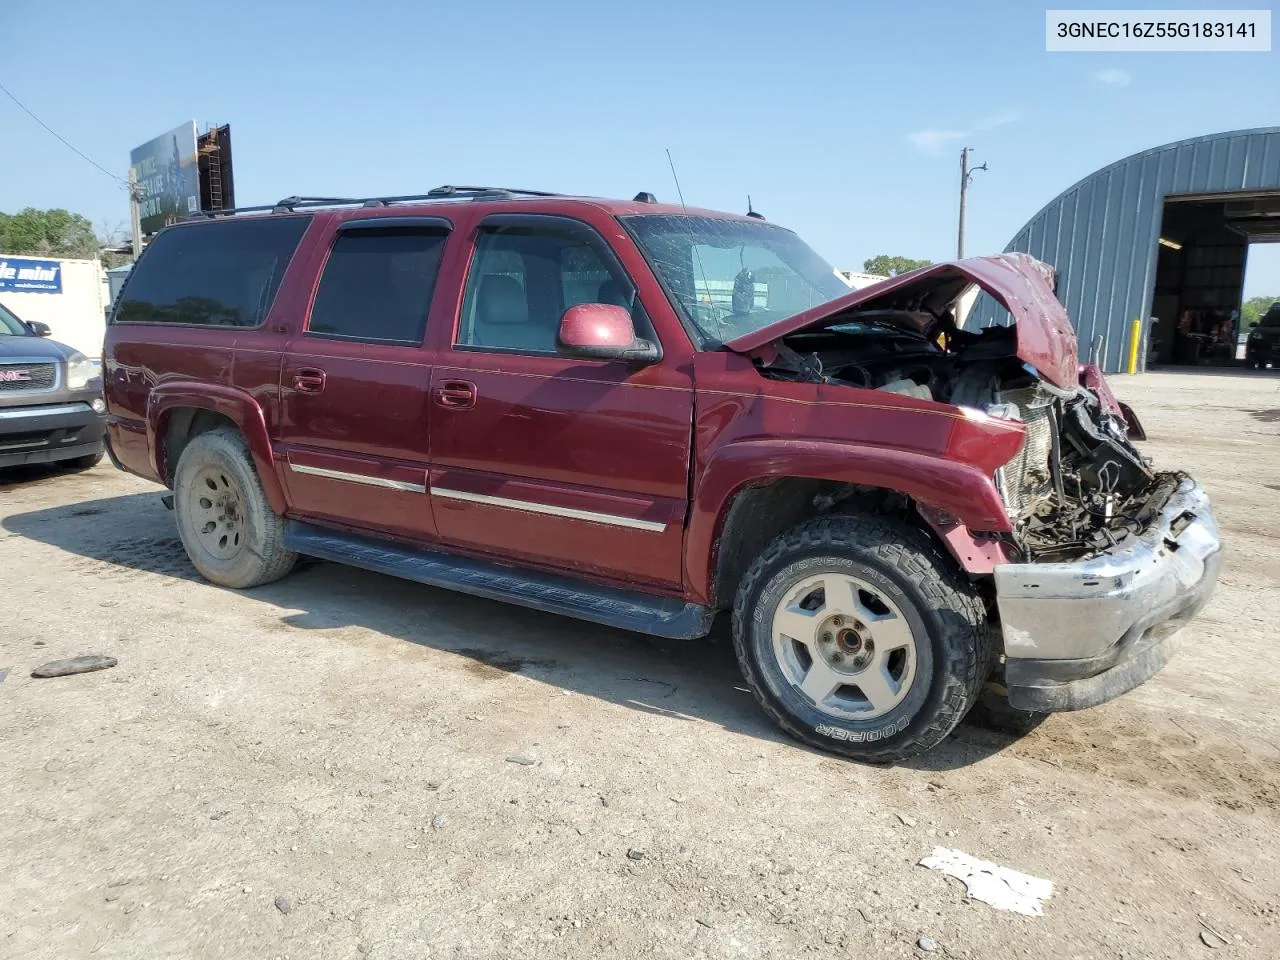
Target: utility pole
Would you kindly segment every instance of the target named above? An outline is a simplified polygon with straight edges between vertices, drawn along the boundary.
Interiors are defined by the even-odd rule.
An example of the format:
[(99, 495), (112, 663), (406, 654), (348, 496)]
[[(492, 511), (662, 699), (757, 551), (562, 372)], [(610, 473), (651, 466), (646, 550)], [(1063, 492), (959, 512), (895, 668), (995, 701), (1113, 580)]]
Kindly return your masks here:
[(957, 252), (957, 259), (963, 259), (964, 255), (966, 209), (968, 187), (974, 173), (978, 171), (986, 171), (988, 166), (985, 162), (980, 166), (970, 169), (969, 164), (969, 155), (974, 148), (964, 147), (961, 154), (961, 174)]
[(137, 182), (137, 176), (136, 169), (130, 165), (129, 174), (129, 183), (132, 247), (133, 259), (136, 261), (140, 255), (142, 247), (142, 238), (140, 220), (140, 210), (141, 192)]

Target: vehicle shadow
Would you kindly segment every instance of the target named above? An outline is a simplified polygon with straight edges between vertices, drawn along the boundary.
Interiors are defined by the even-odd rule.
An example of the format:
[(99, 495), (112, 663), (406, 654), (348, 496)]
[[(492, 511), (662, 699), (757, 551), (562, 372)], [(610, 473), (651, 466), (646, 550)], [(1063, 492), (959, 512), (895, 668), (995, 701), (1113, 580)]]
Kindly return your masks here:
[(68, 473), (66, 469), (56, 464), (44, 463), (0, 468), (0, 489), (12, 486), (27, 485), (50, 480)]
[[(304, 559), (289, 577), (246, 593), (275, 611), (281, 629), (324, 630), (353, 626), (469, 659), (478, 676), (514, 671), (563, 689), (615, 703), (643, 713), (713, 723), (734, 732), (807, 750), (770, 723), (744, 686), (736, 663), (726, 617), (720, 617), (707, 641), (667, 641), (477, 598), (327, 562)], [(213, 591), (189, 563), (170, 514), (155, 493), (138, 493), (93, 500), (13, 515), (0, 522), (3, 531), (58, 548), (82, 559), (80, 585), (92, 584), (96, 575), (114, 579), (154, 575), (196, 582)], [(934, 772), (968, 766), (1008, 747), (1016, 738), (964, 725), (939, 748), (903, 767)]]

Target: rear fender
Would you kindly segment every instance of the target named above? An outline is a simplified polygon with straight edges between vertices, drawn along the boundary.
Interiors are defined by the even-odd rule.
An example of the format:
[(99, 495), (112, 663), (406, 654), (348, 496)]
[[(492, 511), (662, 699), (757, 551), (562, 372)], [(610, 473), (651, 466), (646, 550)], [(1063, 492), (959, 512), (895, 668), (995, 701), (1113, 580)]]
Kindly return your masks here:
[[(703, 470), (695, 495), (686, 542), (685, 581), (700, 603), (711, 602), (717, 559), (717, 542), (726, 512), (736, 493), (747, 485), (787, 477), (814, 479), (869, 486), (901, 493), (930, 510), (931, 524), (960, 525), (972, 531), (1003, 533), (1012, 529), (1004, 504), (990, 474), (974, 464), (902, 450), (830, 441), (755, 439), (731, 443), (716, 450)], [(999, 446), (1009, 446), (1003, 462), (1011, 458), (1023, 436), (1020, 430)], [(944, 539), (954, 554), (954, 545)]]
[(246, 440), (267, 499), (274, 511), (279, 514), (286, 513), (287, 503), (274, 464), (273, 451), (262, 407), (249, 393), (230, 386), (205, 382), (170, 382), (158, 386), (149, 393), (147, 411), (147, 436), (153, 469), (160, 478), (172, 477), (171, 465), (166, 462), (165, 441), (168, 417), (176, 410), (186, 408), (211, 411), (226, 418), (236, 425)]

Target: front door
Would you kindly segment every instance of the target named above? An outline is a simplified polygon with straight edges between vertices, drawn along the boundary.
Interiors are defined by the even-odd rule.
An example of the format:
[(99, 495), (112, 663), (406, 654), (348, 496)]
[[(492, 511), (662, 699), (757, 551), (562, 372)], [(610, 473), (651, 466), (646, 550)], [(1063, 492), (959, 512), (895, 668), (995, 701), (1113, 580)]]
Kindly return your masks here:
[(281, 368), (281, 412), (279, 445), (286, 459), (283, 470), (294, 512), (305, 517), (428, 540), (436, 536), (427, 489), (430, 364), (423, 343), (428, 312), (449, 228), (444, 221), (368, 218), (338, 226), (304, 329), (288, 343)]
[(516, 562), (550, 566), (597, 579), (673, 587), (680, 583), (683, 528), (687, 505), (693, 390), (687, 365), (670, 360), (643, 367), (617, 362), (571, 359), (556, 355), (558, 321), (567, 307), (588, 301), (630, 306), (640, 336), (654, 336), (631, 279), (600, 236), (583, 222), (555, 216), (492, 217), (482, 223), (476, 236), (458, 323), (450, 344), (437, 355), (431, 394), (431, 500), (441, 539), (458, 546)]

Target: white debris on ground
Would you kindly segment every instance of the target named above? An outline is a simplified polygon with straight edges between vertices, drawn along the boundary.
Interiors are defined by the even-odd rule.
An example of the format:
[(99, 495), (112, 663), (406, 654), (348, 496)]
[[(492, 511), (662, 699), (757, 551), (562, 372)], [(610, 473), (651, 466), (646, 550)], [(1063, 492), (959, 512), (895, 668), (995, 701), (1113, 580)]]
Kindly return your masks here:
[(919, 861), (919, 865), (938, 871), (961, 880), (965, 883), (968, 896), (999, 909), (1037, 917), (1043, 915), (1043, 902), (1052, 896), (1054, 886), (1052, 881), (1038, 878), (978, 859), (960, 851), (936, 846), (931, 855)]

